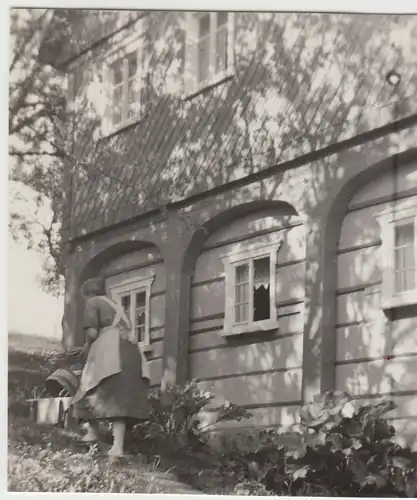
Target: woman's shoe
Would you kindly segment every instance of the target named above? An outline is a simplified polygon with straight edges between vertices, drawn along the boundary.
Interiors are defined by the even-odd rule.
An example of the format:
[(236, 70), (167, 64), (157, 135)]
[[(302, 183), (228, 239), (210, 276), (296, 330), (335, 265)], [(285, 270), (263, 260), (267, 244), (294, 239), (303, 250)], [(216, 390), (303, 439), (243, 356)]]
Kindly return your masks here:
[(113, 446), (108, 452), (108, 456), (112, 458), (122, 458), (124, 455), (123, 450), (119, 448)]

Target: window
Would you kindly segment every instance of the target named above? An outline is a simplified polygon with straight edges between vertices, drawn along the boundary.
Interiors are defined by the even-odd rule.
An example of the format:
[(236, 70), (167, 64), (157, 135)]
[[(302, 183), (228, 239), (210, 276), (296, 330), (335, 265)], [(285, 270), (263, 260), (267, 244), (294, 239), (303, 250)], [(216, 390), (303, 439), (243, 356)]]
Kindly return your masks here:
[(187, 94), (199, 91), (203, 88), (217, 83), (232, 74), (234, 59), (233, 55), (234, 41), (234, 13), (223, 12), (190, 13), (188, 17), (187, 29), (185, 89)]
[(111, 287), (109, 290), (113, 299), (120, 303), (123, 307), (130, 320), (132, 327), (132, 335), (134, 339), (144, 347), (150, 347), (150, 335), (149, 331), (150, 317), (150, 299), (152, 283), (154, 279), (154, 275), (149, 277), (137, 278), (133, 280), (128, 280), (123, 282), (119, 285)]
[(107, 96), (107, 102), (105, 114), (105, 121), (104, 125), (105, 133), (110, 133), (133, 122), (138, 118), (140, 111), (140, 104), (141, 94), (140, 89), (143, 70), (141, 63), (142, 55), (140, 41), (137, 41), (134, 45), (130, 45), (129, 49), (120, 49), (104, 63), (104, 78), (106, 86)]
[(248, 245), (245, 250), (231, 253), (222, 258), (225, 268), (225, 293), (226, 297), (225, 316), (225, 326), (224, 331), (225, 335), (235, 335), (250, 332), (275, 329), (278, 327), (276, 306), (275, 302), (277, 253), (281, 245), (281, 239), (266, 246), (254, 245)]
[(384, 258), (382, 296), (383, 294), (383, 307), (388, 309), (417, 303), (417, 205), (412, 205), (409, 200), (396, 205), (393, 209), (383, 212), (379, 217), (382, 233), (382, 249)]

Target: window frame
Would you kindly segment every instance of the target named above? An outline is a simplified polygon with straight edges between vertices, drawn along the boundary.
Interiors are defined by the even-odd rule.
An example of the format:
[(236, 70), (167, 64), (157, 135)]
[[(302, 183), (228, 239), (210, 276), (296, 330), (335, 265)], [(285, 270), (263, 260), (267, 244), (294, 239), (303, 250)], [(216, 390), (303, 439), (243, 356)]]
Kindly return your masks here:
[[(228, 13), (227, 28), (227, 65), (225, 69), (216, 73), (215, 70), (215, 59), (216, 53), (215, 46), (215, 42), (217, 30), (217, 13), (222, 11), (217, 11), (213, 12), (188, 12), (186, 18), (185, 66), (184, 75), (184, 93), (186, 98), (218, 84), (234, 75), (234, 56), (235, 34), (235, 13), (228, 11), (223, 11)], [(198, 82), (198, 32), (200, 19), (207, 14), (210, 16), (209, 39), (209, 61), (208, 76), (206, 80), (202, 82)]]
[[(139, 292), (146, 292), (145, 307), (145, 319), (144, 340), (140, 342), (137, 342), (145, 352), (151, 351), (150, 326), (150, 320), (151, 306), (150, 308), (152, 285), (155, 278), (155, 274), (132, 278), (122, 281), (122, 282), (108, 287), (108, 291), (112, 299), (121, 305), (121, 297), (130, 294), (131, 305), (136, 303), (135, 294)], [(135, 311), (135, 307), (131, 307), (130, 322), (131, 320), (132, 336), (136, 334), (136, 324), (134, 315)]]
[[(281, 236), (265, 244), (255, 243), (246, 245), (243, 249), (237, 248), (225, 255), (221, 257), (224, 267), (225, 289), (225, 316), (223, 333), (224, 337), (256, 332), (276, 330), (279, 326), (278, 321), (276, 299), (276, 281), (277, 259), (278, 252), (283, 242), (283, 238)], [(266, 320), (255, 321), (251, 320), (244, 324), (240, 323), (235, 323), (235, 301), (236, 267), (248, 262), (267, 257), (270, 259), (270, 318)], [(248, 302), (253, 306), (251, 301)]]
[[(128, 38), (123, 45), (120, 44), (103, 58), (101, 66), (102, 76), (104, 86), (105, 102), (105, 106), (104, 115), (102, 119), (102, 132), (103, 136), (108, 136), (113, 134), (138, 121), (143, 114), (141, 99), (142, 99), (142, 86), (141, 81), (146, 71), (144, 53), (145, 40), (142, 34), (138, 38), (136, 34), (134, 39)], [(111, 75), (111, 70), (114, 63), (119, 59), (123, 59), (123, 84), (122, 100), (121, 119), (117, 124), (113, 124), (112, 117), (112, 106), (113, 102), (112, 91), (113, 89)], [(128, 91), (127, 83), (128, 77), (127, 71), (128, 69), (127, 56), (136, 51), (137, 61), (137, 67), (135, 80), (137, 85), (136, 94), (136, 99), (137, 107), (133, 115), (127, 119), (128, 105), (127, 100), (129, 96), (124, 94)]]
[[(417, 305), (417, 203), (415, 200), (409, 201), (408, 200), (379, 214), (378, 219), (381, 229), (382, 250), (383, 254), (382, 285), (382, 308), (388, 310), (413, 305)], [(411, 223), (414, 225), (414, 249), (415, 281), (415, 288), (411, 290), (407, 290), (403, 292), (397, 292), (395, 282), (396, 275), (395, 258), (395, 232), (397, 227)]]

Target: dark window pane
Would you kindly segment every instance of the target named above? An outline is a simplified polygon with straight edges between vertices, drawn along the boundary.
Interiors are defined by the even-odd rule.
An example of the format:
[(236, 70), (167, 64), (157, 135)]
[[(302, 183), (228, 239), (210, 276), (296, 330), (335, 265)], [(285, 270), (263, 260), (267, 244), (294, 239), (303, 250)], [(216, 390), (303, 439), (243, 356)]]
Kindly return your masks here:
[(407, 245), (412, 245), (414, 242), (414, 226), (413, 222), (408, 224), (400, 225), (395, 228), (395, 243), (396, 247)]
[(146, 303), (146, 292), (142, 291), (144, 292), (137, 292), (136, 295), (136, 307), (145, 307)]
[(254, 260), (254, 286), (257, 287), (261, 285), (269, 286), (270, 280), (270, 257), (267, 257)]
[(123, 93), (123, 89), (122, 86), (117, 86), (119, 87), (114, 88), (113, 93), (113, 105), (116, 106), (121, 106), (122, 102)]
[(200, 41), (198, 45), (198, 82), (204, 82), (208, 79), (209, 61), (209, 39), (207, 38)]
[(112, 77), (112, 82), (113, 86), (115, 86), (119, 84), (123, 81), (123, 61), (124, 60), (120, 59), (116, 61), (111, 65)]
[(253, 300), (254, 308), (254, 322), (264, 320), (270, 319), (270, 286), (265, 286), (263, 285), (257, 288), (254, 288), (254, 296)]
[(250, 264), (246, 263), (244, 264), (236, 267), (235, 270), (235, 281), (236, 285), (238, 284), (247, 282), (249, 279), (249, 265)]
[(253, 311), (254, 321), (258, 321), (270, 319), (270, 272), (271, 274), (270, 265), (270, 258), (268, 257), (258, 259), (254, 260), (254, 276), (253, 299), (254, 313)]
[(210, 14), (205, 14), (205, 15), (199, 18), (199, 36), (200, 38), (204, 36), (209, 34), (210, 30)]
[(216, 36), (216, 52), (215, 69), (216, 73), (223, 71), (227, 68), (227, 29), (222, 29), (217, 31)]
[(121, 302), (122, 306), (127, 313), (129, 314), (130, 310), (131, 300), (130, 295), (125, 295), (121, 297)]
[(228, 12), (226, 12), (222, 11), (217, 13), (217, 24), (218, 28), (219, 26), (227, 24), (228, 18)]
[(128, 64), (128, 78), (130, 78), (136, 75), (137, 71), (137, 51), (133, 52), (127, 56)]

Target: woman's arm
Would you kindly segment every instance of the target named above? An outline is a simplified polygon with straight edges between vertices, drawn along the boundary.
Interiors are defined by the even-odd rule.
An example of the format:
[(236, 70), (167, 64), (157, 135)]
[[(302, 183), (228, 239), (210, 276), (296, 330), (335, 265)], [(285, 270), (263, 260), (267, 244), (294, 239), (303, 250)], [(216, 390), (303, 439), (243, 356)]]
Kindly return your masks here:
[(94, 297), (90, 297), (87, 301), (85, 306), (84, 317), (84, 322), (83, 322), (85, 337), (83, 352), (83, 356), (86, 361), (88, 353), (92, 343), (97, 339), (99, 332), (99, 315), (98, 311), (97, 302)]
[(85, 330), (85, 341), (83, 349), (82, 355), (84, 362), (87, 360), (88, 353), (92, 343), (97, 339), (98, 335), (98, 330), (95, 328), (90, 327), (86, 329)]

